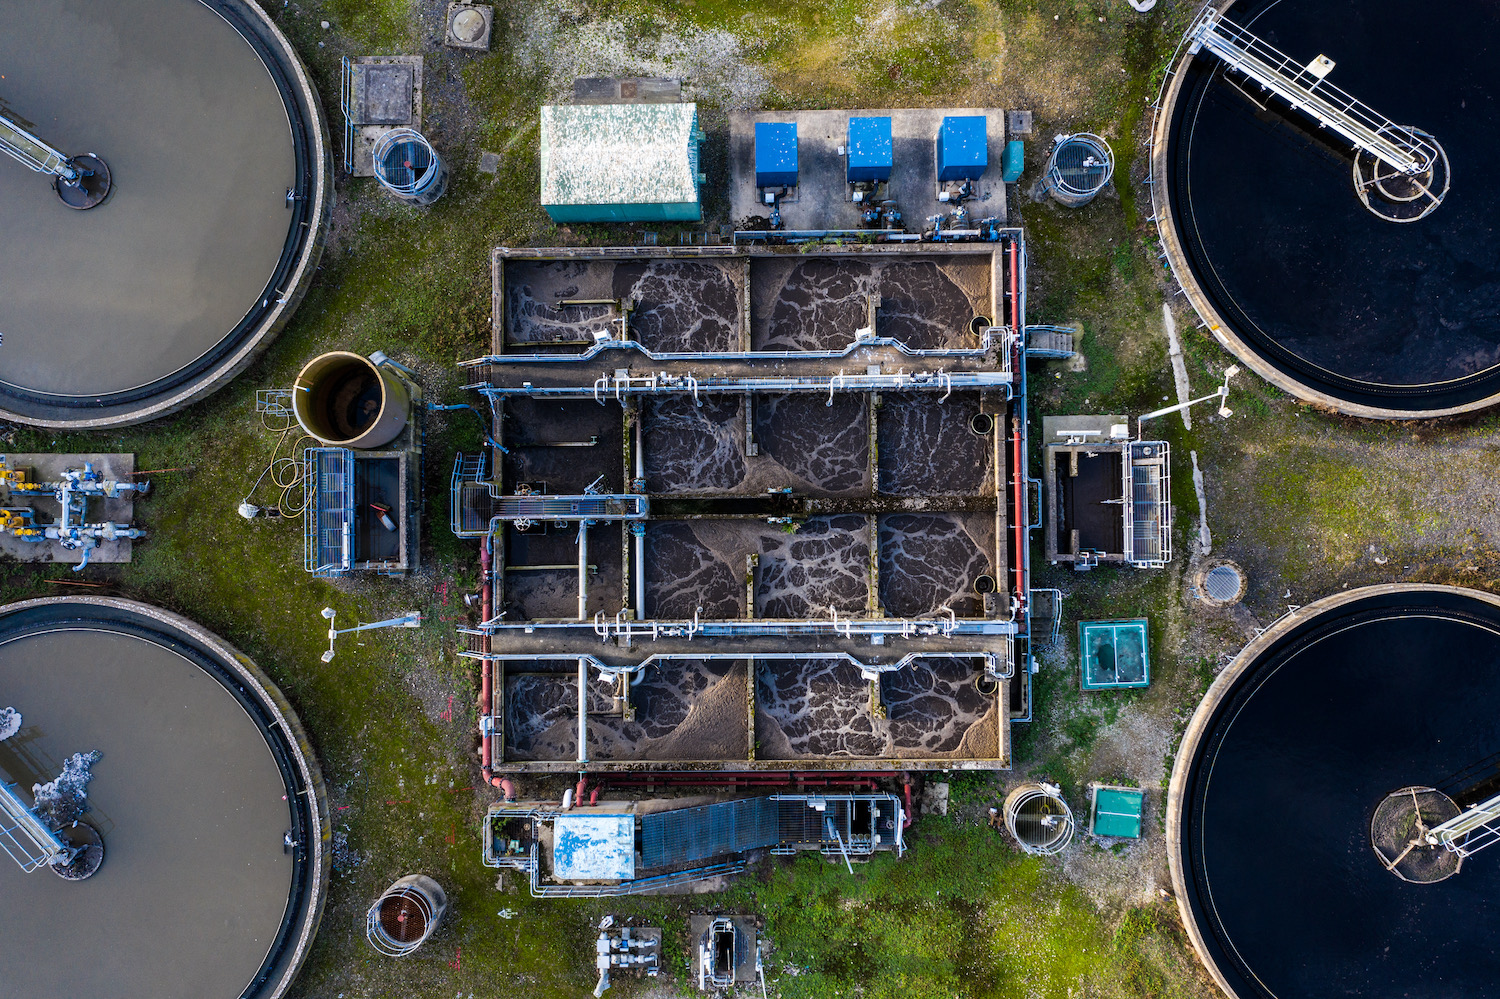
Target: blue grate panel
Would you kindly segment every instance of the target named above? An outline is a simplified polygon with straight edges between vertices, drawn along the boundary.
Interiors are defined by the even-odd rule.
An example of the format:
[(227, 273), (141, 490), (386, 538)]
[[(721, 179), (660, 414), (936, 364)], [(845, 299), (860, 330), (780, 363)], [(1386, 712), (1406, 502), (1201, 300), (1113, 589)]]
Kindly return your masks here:
[(672, 866), (776, 844), (778, 840), (778, 803), (768, 798), (751, 798), (698, 807), (648, 814), (641, 818), (641, 857), (644, 870)]

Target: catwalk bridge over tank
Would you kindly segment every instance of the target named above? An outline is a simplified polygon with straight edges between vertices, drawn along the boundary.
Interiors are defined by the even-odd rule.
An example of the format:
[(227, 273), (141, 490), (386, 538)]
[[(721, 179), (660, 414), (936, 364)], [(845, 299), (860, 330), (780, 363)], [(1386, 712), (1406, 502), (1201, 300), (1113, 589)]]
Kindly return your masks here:
[(501, 771), (988, 768), (1009, 766), (1009, 722), (1029, 716), (1029, 531), (1037, 521), (1038, 491), (1026, 477), (1024, 245), (1019, 230), (987, 245), (834, 247), (808, 253), (770, 247), (497, 249), (494, 254), (494, 328), (490, 353), (463, 364), (488, 422), (488, 450), (456, 459), (452, 484), (452, 529), (482, 542), (482, 621), (463, 630), (464, 654), (483, 660), (482, 749), (487, 778)]

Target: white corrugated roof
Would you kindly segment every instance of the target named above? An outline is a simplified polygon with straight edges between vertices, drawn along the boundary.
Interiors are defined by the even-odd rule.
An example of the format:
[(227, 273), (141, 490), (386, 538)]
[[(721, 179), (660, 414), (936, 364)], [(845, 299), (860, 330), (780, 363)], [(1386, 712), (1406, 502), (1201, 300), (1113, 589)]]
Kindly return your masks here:
[(669, 104), (563, 105), (541, 107), (541, 202), (545, 205), (594, 204), (652, 204), (697, 202), (698, 196), (694, 165), (689, 144), (696, 124), (696, 104)]

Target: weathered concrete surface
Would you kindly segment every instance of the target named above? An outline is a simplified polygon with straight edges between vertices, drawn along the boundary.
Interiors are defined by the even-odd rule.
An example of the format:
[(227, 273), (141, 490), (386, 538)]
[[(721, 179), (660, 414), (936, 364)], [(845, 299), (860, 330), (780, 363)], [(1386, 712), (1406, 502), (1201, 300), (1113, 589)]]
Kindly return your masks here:
[[(105, 479), (133, 482), (135, 454), (118, 453), (51, 454), (33, 453), (10, 453), (5, 456), (11, 469), (30, 467), (33, 481), (56, 481), (67, 468), (83, 468), (90, 461)], [(82, 550), (66, 550), (58, 541), (27, 542), (5, 533), (0, 535), (0, 554), (25, 562), (37, 563), (54, 562), (77, 564), (82, 560)], [(120, 498), (97, 498), (89, 500), (86, 523), (133, 523), (135, 492)], [(128, 538), (112, 541), (101, 541), (89, 556), (90, 563), (127, 563), (132, 560), (133, 542)], [(24, 496), (24, 504), (32, 507), (55, 523), (61, 519), (60, 504), (48, 495)], [(12, 505), (23, 505), (21, 500)]]

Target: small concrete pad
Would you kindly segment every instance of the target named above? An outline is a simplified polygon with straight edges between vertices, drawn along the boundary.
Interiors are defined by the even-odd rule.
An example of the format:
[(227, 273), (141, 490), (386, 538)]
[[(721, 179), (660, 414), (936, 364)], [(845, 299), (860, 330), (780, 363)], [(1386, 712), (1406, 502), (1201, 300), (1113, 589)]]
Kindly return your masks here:
[(937, 200), (936, 140), (944, 116), (984, 115), (987, 119), (987, 158), (989, 166), (977, 186), (979, 195), (965, 205), (974, 219), (996, 216), (1003, 223), (1007, 220), (1006, 191), (1000, 176), (1008, 117), (1002, 109), (897, 109), (730, 112), (730, 216), (736, 220), (749, 216), (769, 214), (769, 207), (756, 201), (755, 125), (759, 123), (796, 123), (798, 180), (795, 197), (780, 201), (783, 227), (794, 230), (859, 229), (861, 208), (851, 201), (846, 176), (846, 158), (841, 149), (848, 145), (848, 122), (851, 117), (890, 117), (892, 132), (892, 165), (888, 196), (898, 204), (908, 231), (921, 231), (928, 216), (948, 212), (952, 206)]
[(373, 148), (381, 137), (395, 128), (406, 127), (421, 130), (423, 62), (422, 56), (362, 56), (350, 60), (348, 90), (345, 96), (349, 119), (346, 129), (346, 139), (352, 146), (353, 177), (374, 177)]
[(575, 79), (572, 104), (659, 103), (679, 103), (682, 99), (681, 80), (669, 78), (626, 77), (590, 77)]
[(354, 107), (357, 124), (394, 125), (409, 125), (411, 121), (414, 74), (411, 65), (393, 64), (356, 67), (353, 77)]
[(493, 22), (493, 6), (460, 2), (453, 2), (448, 5), (445, 18), (445, 45), (455, 48), (478, 51), (489, 51)]
[[(86, 462), (92, 462), (103, 478), (133, 482), (135, 455), (128, 453), (77, 453), (73, 454), (7, 453), (5, 457), (11, 469), (30, 468), (32, 481), (57, 481), (67, 468), (82, 468)], [(82, 559), (83, 551), (64, 549), (58, 541), (26, 542), (7, 534), (0, 534), (0, 553), (22, 562), (78, 564)], [(125, 497), (89, 499), (87, 523), (133, 523), (134, 491)], [(129, 538), (112, 541), (100, 541), (89, 557), (90, 563), (128, 563), (132, 561), (133, 543)], [(53, 524), (61, 520), (60, 505), (48, 495), (21, 497), (15, 505), (29, 505)]]

